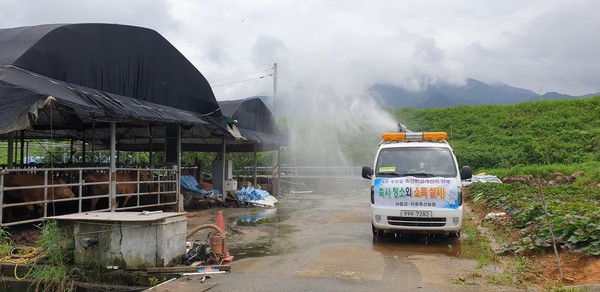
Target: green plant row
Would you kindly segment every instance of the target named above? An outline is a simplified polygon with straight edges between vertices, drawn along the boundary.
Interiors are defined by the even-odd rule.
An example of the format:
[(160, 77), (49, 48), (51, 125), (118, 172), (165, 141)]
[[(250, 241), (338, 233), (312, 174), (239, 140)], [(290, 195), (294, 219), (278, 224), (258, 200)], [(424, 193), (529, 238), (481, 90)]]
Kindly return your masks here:
[(523, 237), (511, 243), (506, 247), (516, 252), (534, 251), (551, 247), (553, 243), (551, 231), (552, 229), (557, 244), (572, 251), (595, 255), (600, 255), (600, 207), (598, 203), (600, 199), (600, 187), (594, 186), (546, 186), (542, 188), (547, 207), (551, 230), (548, 226), (541, 196), (538, 188), (520, 184), (473, 183), (469, 189), (469, 193), (476, 205), (483, 205), (491, 209), (506, 211), (509, 215), (509, 224), (518, 230)]

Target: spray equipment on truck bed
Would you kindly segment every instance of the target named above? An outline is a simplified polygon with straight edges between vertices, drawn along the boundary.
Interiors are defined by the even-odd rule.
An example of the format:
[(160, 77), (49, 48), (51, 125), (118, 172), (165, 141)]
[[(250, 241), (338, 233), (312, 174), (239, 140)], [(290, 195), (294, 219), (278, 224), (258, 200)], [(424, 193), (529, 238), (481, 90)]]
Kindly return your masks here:
[(446, 132), (413, 132), (407, 128), (404, 124), (398, 124), (399, 132), (387, 133), (382, 133), (382, 143), (386, 142), (395, 141), (433, 141), (437, 140), (441, 141), (447, 139), (448, 136)]
[(445, 140), (448, 136), (446, 132), (402, 132), (400, 133), (383, 133), (381, 138), (385, 141), (428, 141), (441, 140)]

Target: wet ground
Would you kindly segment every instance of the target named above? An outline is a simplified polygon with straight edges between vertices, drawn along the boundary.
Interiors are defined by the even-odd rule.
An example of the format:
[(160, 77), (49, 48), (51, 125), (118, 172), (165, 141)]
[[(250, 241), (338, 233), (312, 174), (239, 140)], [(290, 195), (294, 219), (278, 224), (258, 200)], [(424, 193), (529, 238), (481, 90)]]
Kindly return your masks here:
[[(417, 235), (396, 237), (392, 234), (381, 238), (373, 238), (371, 230), (369, 198), (366, 189), (359, 191), (319, 192), (304, 194), (288, 194), (279, 198), (279, 206), (273, 209), (255, 208), (241, 208), (223, 209), (226, 225), (231, 236), (227, 239), (230, 254), (235, 256), (230, 274), (214, 276), (209, 280), (219, 284), (210, 291), (363, 291), (392, 290), (415, 291), (468, 291), (495, 290), (500, 287), (485, 287), (474, 285), (455, 284), (459, 278), (474, 273), (495, 273), (495, 267), (479, 268), (475, 260), (477, 251), (464, 244), (465, 240), (446, 237), (432, 239)], [(198, 224), (215, 223), (217, 210), (190, 213), (190, 229)], [(198, 234), (199, 240), (204, 235)]]

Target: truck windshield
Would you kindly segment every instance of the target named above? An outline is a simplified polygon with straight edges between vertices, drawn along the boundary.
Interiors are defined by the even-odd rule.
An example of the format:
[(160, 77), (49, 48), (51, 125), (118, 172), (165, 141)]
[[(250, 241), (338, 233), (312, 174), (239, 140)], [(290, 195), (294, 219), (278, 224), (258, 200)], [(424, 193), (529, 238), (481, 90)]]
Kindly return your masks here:
[(396, 148), (386, 148), (381, 150), (378, 157), (375, 170), (377, 176), (383, 177), (404, 176), (429, 177), (435, 176), (440, 177), (456, 177), (457, 173), (457, 168), (455, 164), (454, 157), (450, 149), (438, 147), (400, 147)]

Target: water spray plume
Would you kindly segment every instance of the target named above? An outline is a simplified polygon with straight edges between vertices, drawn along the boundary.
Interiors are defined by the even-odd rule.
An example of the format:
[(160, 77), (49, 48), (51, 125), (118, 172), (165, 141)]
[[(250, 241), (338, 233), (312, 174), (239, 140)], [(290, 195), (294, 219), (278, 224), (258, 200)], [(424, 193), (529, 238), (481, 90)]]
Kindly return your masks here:
[(291, 163), (301, 166), (353, 166), (371, 163), (375, 152), (377, 143), (381, 140), (381, 133), (387, 131), (397, 131), (397, 124), (389, 114), (378, 106), (371, 96), (363, 94), (339, 94), (322, 87), (318, 92), (304, 92), (288, 100), (285, 105), (288, 113), (287, 127), (290, 138), (289, 154)]

